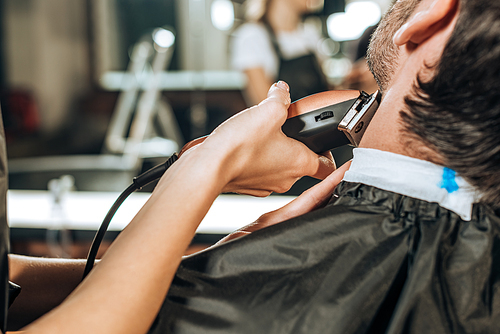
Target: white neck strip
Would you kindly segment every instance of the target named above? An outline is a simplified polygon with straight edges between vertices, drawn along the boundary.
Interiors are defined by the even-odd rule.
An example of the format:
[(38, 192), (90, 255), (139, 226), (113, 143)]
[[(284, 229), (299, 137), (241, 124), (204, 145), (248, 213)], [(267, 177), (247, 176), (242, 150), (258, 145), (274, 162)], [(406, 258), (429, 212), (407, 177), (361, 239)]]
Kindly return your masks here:
[(442, 207), (454, 212), (467, 221), (471, 220), (472, 207), (479, 197), (474, 188), (450, 169), (434, 164), (430, 162), (379, 150), (362, 148), (355, 148), (354, 153), (354, 158), (349, 170), (344, 175), (343, 181), (361, 183), (414, 198), (430, 202), (436, 202)]

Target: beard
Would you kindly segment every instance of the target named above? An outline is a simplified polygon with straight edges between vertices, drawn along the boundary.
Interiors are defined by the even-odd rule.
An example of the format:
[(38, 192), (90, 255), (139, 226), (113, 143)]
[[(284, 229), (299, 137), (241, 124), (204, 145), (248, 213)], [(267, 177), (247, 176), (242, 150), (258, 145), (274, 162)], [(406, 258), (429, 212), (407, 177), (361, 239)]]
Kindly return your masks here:
[(393, 37), (398, 30), (405, 24), (421, 0), (397, 0), (391, 7), (380, 22), (370, 41), (367, 54), (367, 62), (370, 69), (376, 80), (382, 94), (386, 90), (393, 76), (399, 62), (397, 62), (399, 53), (398, 48), (393, 42)]

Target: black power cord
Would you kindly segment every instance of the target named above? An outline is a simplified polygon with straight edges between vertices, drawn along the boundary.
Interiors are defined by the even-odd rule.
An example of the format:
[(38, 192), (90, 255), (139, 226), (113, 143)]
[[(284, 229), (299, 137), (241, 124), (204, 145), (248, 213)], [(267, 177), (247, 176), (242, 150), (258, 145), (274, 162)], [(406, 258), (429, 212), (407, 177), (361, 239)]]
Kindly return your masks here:
[(133, 183), (122, 192), (108, 212), (94, 238), (88, 256), (82, 279), (83, 280), (93, 268), (98, 250), (111, 221), (118, 209), (128, 196), (137, 190), (139, 190), (146, 185), (160, 178), (171, 165), (178, 159), (178, 155), (174, 153), (166, 162), (154, 167), (133, 179)]

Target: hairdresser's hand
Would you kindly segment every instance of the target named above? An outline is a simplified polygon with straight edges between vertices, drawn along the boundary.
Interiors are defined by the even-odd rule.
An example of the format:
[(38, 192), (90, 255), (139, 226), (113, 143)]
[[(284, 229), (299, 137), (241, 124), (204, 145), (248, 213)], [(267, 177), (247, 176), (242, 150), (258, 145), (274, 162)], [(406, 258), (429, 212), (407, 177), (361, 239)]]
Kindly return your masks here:
[(306, 175), (323, 179), (335, 169), (335, 165), (331, 156), (317, 155), (301, 143), (284, 135), (281, 128), (287, 117), (290, 100), (287, 83), (281, 82), (272, 86), (266, 99), (257, 106), (244, 110), (219, 126), (200, 146), (210, 150), (216, 159), (222, 162), (223, 191), (241, 193), (264, 197), (272, 192), (283, 192), (287, 190), (301, 177)]
[(311, 188), (289, 203), (281, 208), (265, 214), (258, 218), (255, 222), (244, 227), (232, 233), (217, 243), (218, 244), (249, 234), (255, 231), (284, 221), (304, 214), (322, 207), (330, 200), (334, 190), (341, 181), (346, 171), (349, 169), (351, 162), (349, 161), (333, 172), (323, 181)]

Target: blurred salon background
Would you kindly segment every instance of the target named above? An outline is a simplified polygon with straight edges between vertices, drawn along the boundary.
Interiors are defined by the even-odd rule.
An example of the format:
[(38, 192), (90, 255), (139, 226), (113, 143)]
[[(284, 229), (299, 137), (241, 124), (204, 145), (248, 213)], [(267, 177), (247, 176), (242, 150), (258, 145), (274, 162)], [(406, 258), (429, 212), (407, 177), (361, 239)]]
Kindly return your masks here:
[[(331, 89), (358, 89), (373, 93), (377, 88), (366, 67), (365, 54), (370, 36), (391, 0), (71, 0), (0, 0), (0, 99), (9, 159), (9, 206), (13, 249), (18, 252), (39, 255), (79, 257), (86, 245), (75, 247), (78, 240), (88, 241), (91, 230), (89, 220), (99, 220), (102, 210), (111, 205), (105, 194), (119, 192), (128, 186), (134, 176), (164, 160), (190, 140), (207, 134), (228, 117), (263, 99), (270, 85), (280, 79), (289, 82), (294, 100), (319, 91)], [(340, 163), (350, 158), (349, 151), (333, 152)], [(72, 227), (75, 220), (84, 222), (82, 226)], [(304, 189), (299, 187), (289, 195), (296, 195)], [(97, 218), (81, 218), (94, 213)], [(152, 191), (153, 184), (144, 190)]]

